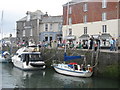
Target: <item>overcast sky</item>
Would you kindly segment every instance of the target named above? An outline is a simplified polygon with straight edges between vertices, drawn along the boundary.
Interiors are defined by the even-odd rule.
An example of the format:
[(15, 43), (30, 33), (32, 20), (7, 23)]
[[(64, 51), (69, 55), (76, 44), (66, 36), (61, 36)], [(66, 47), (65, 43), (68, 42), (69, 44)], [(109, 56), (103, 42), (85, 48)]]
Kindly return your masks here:
[[(3, 22), (2, 29), (4, 34), (2, 35), (5, 36), (9, 36), (10, 33), (12, 33), (14, 37), (16, 26), (16, 21), (24, 17), (25, 15), (26, 17), (26, 13), (27, 11), (31, 11), (33, 12), (37, 10), (41, 10), (43, 13), (48, 12), (48, 14), (54, 16), (58, 15), (62, 15), (63, 13), (63, 9), (62, 5), (68, 2), (69, 1), (71, 0), (58, 0), (60, 1), (56, 0), (1, 0), (0, 3), (0, 20), (1, 20), (2, 10), (3, 12)], [(1, 21), (0, 22), (1, 24)]]

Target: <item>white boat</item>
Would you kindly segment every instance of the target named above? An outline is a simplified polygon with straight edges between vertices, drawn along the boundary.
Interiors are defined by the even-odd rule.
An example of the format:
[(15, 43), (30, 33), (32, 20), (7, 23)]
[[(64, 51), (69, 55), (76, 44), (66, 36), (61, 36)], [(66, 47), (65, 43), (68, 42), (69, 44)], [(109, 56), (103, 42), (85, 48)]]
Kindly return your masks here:
[(3, 52), (5, 53), (0, 54), (0, 62), (3, 63), (7, 63), (11, 62), (11, 57), (8, 51)]
[[(58, 64), (54, 66), (54, 69), (59, 73), (72, 76), (85, 77), (90, 77), (91, 76), (93, 72), (92, 72), (89, 70), (84, 70), (86, 71), (78, 69), (74, 69), (75, 64), (73, 67), (74, 68), (70, 68), (68, 64)], [(77, 68), (79, 68), (79, 65), (76, 65)]]
[[(52, 66), (54, 67), (55, 71), (61, 74), (73, 76), (82, 77), (91, 77), (93, 73), (92, 67), (89, 66), (91, 65), (88, 65), (84, 67), (83, 68), (83, 64), (81, 65), (80, 65), (76, 63), (71, 63), (67, 64), (63, 63), (55, 64), (55, 62)], [(69, 60), (67, 58), (69, 58), (69, 56), (68, 55), (66, 59)], [(70, 55), (70, 59), (72, 59), (72, 56), (71, 57)], [(73, 56), (73, 57), (79, 57), (77, 56)], [(65, 56), (63, 57), (65, 58)], [(75, 59), (76, 58), (74, 58), (74, 59)]]
[(41, 69), (45, 69), (46, 67), (45, 63), (42, 58), (41, 56), (41, 52), (37, 51), (36, 52), (34, 47), (22, 47), (24, 48), (20, 48), (12, 58), (12, 61), (14, 66), (23, 70), (32, 70)]

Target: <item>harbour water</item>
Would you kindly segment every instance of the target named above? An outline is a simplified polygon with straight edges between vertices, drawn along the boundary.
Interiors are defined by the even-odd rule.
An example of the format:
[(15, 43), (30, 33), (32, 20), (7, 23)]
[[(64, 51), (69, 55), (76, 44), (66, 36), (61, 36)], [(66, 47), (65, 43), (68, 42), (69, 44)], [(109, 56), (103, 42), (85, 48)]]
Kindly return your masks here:
[(2, 88), (119, 88), (119, 82), (118, 80), (103, 78), (99, 78), (95, 77), (87, 78), (74, 77), (62, 75), (55, 72), (51, 66), (51, 68), (49, 67), (44, 70), (32, 71), (23, 71), (15, 67), (14, 67), (12, 63), (0, 63), (0, 72), (1, 70), (0, 77), (0, 82), (1, 80), (0, 84)]

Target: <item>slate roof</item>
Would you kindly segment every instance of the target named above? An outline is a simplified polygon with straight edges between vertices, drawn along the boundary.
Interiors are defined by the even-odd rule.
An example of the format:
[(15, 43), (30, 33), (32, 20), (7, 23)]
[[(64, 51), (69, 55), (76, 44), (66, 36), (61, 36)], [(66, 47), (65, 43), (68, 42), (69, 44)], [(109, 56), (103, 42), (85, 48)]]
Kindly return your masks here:
[(50, 16), (46, 17), (43, 17), (42, 22), (43, 23), (47, 23), (52, 22), (50, 23), (54, 22), (52, 23), (58, 22), (62, 22), (62, 16)]
[[(37, 19), (41, 19), (42, 22), (40, 23), (45, 23), (54, 22), (52, 23), (58, 22), (62, 22), (62, 16), (43, 16), (46, 15), (39, 10), (38, 10), (34, 12), (29, 12), (30, 14), (31, 20)], [(18, 21), (16, 22), (22, 21), (26, 21), (27, 20), (27, 16), (24, 17)]]
[[(75, 4), (83, 2), (93, 2), (93, 0), (71, 0), (69, 3), (69, 5)], [(62, 6), (67, 6), (68, 5), (68, 1), (67, 3)]]

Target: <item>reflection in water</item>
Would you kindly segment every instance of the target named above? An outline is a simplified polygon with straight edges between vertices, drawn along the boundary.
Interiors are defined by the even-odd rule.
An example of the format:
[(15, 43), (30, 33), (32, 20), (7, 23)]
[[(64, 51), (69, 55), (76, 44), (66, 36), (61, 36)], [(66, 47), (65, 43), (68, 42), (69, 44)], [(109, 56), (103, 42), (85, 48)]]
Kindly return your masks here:
[(42, 71), (24, 71), (19, 69), (15, 67), (14, 68), (12, 64), (6, 64), (8, 65), (3, 64), (2, 67), (3, 70), (2, 75), (4, 75), (2, 78), (3, 83), (2, 81), (2, 87), (5, 88), (34, 88), (38, 87), (37, 84), (38, 82), (39, 84), (40, 79), (42, 79), (45, 75), (45, 71), (40, 70)]
[(92, 78), (81, 78), (77, 77), (67, 76), (56, 73), (54, 73), (53, 78), (58, 81), (62, 84), (63, 84), (65, 88), (75, 88), (73, 87), (78, 88), (92, 88), (93, 87), (93, 83)]
[(99, 78), (93, 78), (95, 77), (89, 78), (83, 78), (67, 76), (56, 73), (52, 67), (50, 69), (49, 67), (44, 70), (32, 71), (24, 71), (17, 68), (13, 67), (13, 65), (8, 63), (4, 64), (1, 64), (0, 62), (0, 67), (2, 67), (2, 74), (1, 72), (2, 78), (2, 87), (5, 88), (118, 88), (119, 86), (118, 82), (120, 81), (115, 80)]
[[(45, 75), (45, 71), (40, 70), (36, 71), (24, 71), (17, 68), (13, 68), (13, 73), (17, 74), (16, 73), (18, 74), (18, 76), (16, 84), (17, 87), (22, 87), (20, 86), (27, 88), (25, 87), (30, 88), (34, 88), (38, 87), (38, 83), (43, 79)], [(21, 81), (21, 85), (20, 83)]]

